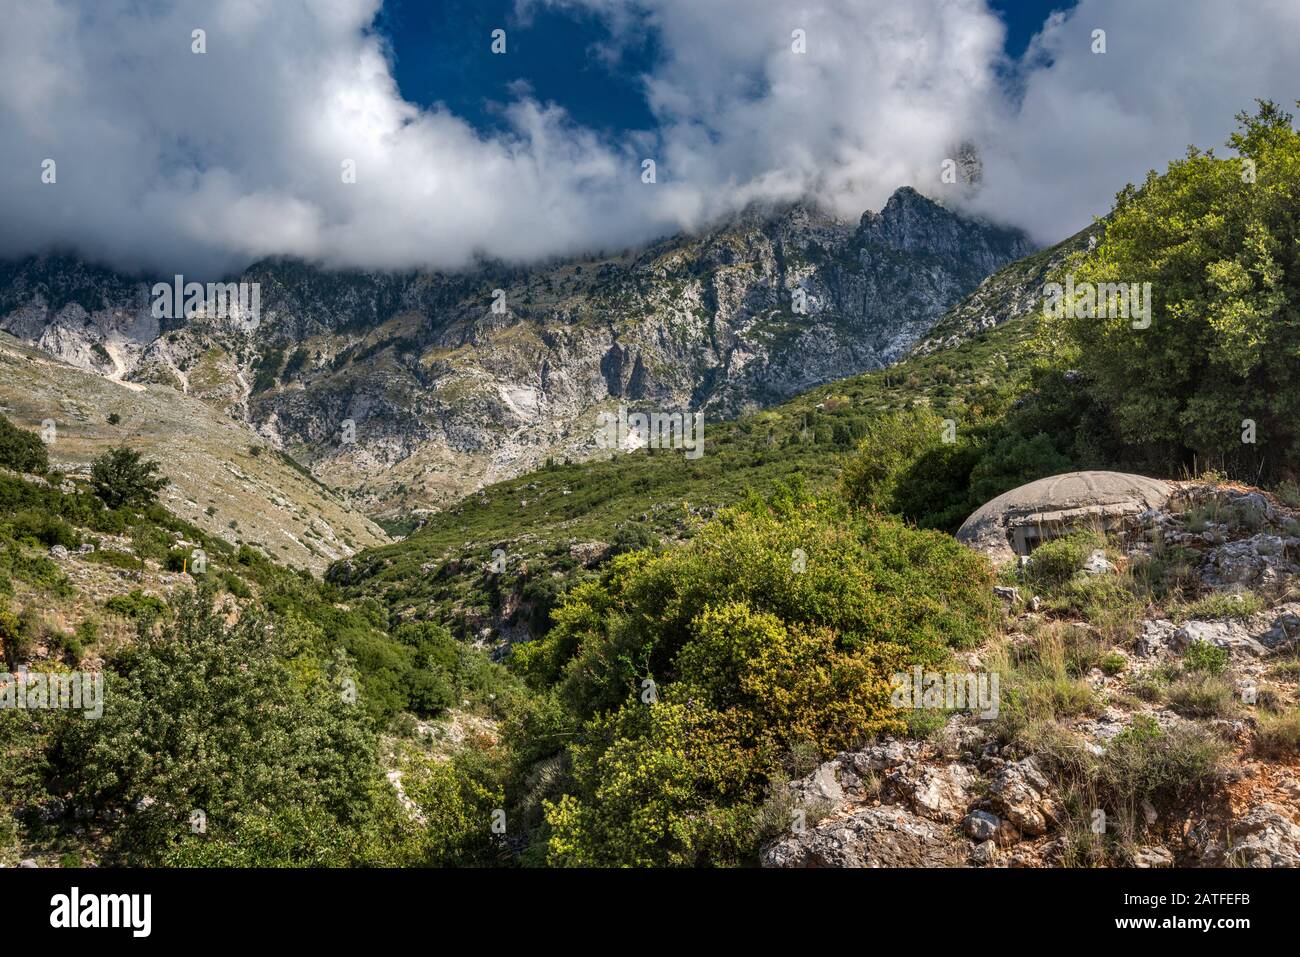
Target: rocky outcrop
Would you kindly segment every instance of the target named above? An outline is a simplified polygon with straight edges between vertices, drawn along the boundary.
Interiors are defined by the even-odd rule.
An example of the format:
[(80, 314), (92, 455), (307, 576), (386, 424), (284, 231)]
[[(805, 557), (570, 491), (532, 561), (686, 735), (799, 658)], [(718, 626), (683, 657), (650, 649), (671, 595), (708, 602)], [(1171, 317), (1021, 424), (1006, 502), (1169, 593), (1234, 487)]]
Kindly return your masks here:
[[(761, 858), (766, 866), (925, 866), (1036, 867), (1105, 862), (1143, 868), (1182, 866), (1300, 867), (1300, 785), (1291, 759), (1261, 759), (1295, 743), (1260, 748), (1257, 729), (1298, 703), (1291, 657), (1300, 642), (1300, 603), (1294, 600), (1300, 512), (1255, 489), (1204, 482), (1163, 483), (1137, 476), (1090, 473), (1043, 480), (988, 504), (964, 528), (968, 545), (1012, 557), (1017, 521), (1077, 515), (1086, 523), (1096, 520), (1098, 506), (1114, 518), (1110, 543), (1081, 562), (1074, 585), (1102, 584), (1174, 542), (1189, 594), (1214, 600), (1195, 606), (1183, 599), (1133, 623), (1131, 645), (1119, 628), (1117, 645), (1093, 659), (1104, 662), (1070, 682), (1087, 705), (1053, 716), (1042, 751), (1034, 752), (1033, 739), (993, 732), (973, 714), (951, 716), (940, 733), (924, 741), (887, 739), (836, 756), (790, 787), (790, 802), (807, 820), (767, 845)], [(1025, 593), (1022, 586), (994, 586), (1009, 623), (1004, 650), (1011, 661), (1029, 659), (1041, 652), (1031, 633), (1045, 635), (1051, 648), (1089, 647), (1101, 630)], [(1181, 762), (1222, 748), (1223, 763), (1191, 771), (1185, 790), (1135, 797), (1132, 807), (1080, 807), (1113, 758), (1127, 767), (1126, 787), (1145, 787), (1131, 743), (1167, 750), (1165, 773), (1183, 774)], [(1201, 643), (1227, 650), (1226, 661), (1201, 655), (1185, 661), (1190, 648)], [(982, 649), (957, 656), (972, 668), (997, 657)], [(1151, 692), (1153, 687), (1180, 688), (1191, 700)], [(1212, 708), (1195, 696), (1218, 688), (1219, 700)], [(1068, 532), (1072, 522), (1062, 519), (1051, 531)]]
[(1204, 865), (1218, 867), (1300, 867), (1300, 826), (1291, 818), (1294, 811), (1273, 803), (1264, 803), (1251, 808), (1245, 813), (1226, 822), (1202, 823), (1190, 835), (1189, 840), (1198, 850)]

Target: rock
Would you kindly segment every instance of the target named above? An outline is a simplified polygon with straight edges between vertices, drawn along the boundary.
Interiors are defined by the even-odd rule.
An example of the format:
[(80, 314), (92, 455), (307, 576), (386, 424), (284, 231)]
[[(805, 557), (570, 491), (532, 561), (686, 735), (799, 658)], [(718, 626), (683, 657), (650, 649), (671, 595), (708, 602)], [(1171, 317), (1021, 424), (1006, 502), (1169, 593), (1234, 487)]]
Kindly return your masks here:
[(1257, 641), (1251, 637), (1244, 624), (1236, 620), (1214, 621), (1199, 621), (1193, 620), (1185, 623), (1173, 632), (1174, 643), (1179, 651), (1184, 651), (1192, 642), (1203, 641), (1228, 650), (1234, 658), (1247, 658), (1260, 657), (1267, 654), (1267, 649)]
[(81, 544), (78, 549), (78, 554), (93, 554), (95, 551), (95, 544), (87, 542)]
[(805, 808), (810, 808), (825, 802), (836, 804), (842, 803), (846, 796), (836, 772), (838, 767), (837, 763), (827, 763), (822, 765), (807, 778), (791, 784), (798, 797), (798, 803)]
[(974, 810), (964, 820), (962, 825), (964, 832), (974, 840), (979, 841), (990, 841), (997, 832), (1001, 819), (989, 812), (981, 810)]
[(1228, 585), (1267, 585), (1276, 583), (1285, 575), (1295, 575), (1300, 569), (1286, 559), (1284, 541), (1280, 536), (1260, 533), (1249, 538), (1228, 542), (1215, 549), (1209, 559), (1209, 568), (1204, 576), (1208, 584), (1221, 587)]
[(1019, 600), (1019, 591), (1017, 587), (994, 586), (993, 591), (995, 596), (1001, 599), (1009, 605), (1015, 605)]
[(36, 860), (29, 858), (20, 861), (18, 867), (31, 869), (40, 867)]
[(584, 567), (590, 567), (600, 561), (607, 553), (610, 547), (607, 543), (596, 541), (589, 542), (578, 542), (571, 545), (569, 551), (571, 557), (581, 562)]
[(1095, 550), (1084, 563), (1082, 569), (1086, 574), (1095, 575), (1114, 573), (1118, 568), (1107, 559), (1104, 550)]
[(883, 742), (871, 745), (858, 752), (853, 753), (850, 758), (853, 767), (861, 773), (866, 773), (885, 770), (915, 760), (921, 751), (920, 742), (888, 739)]
[(1037, 767), (1033, 758), (1025, 758), (1000, 768), (989, 788), (988, 799), (994, 810), (1007, 819), (1022, 833), (1029, 836), (1043, 836), (1059, 816), (1060, 811), (1050, 784)]
[(1141, 633), (1137, 636), (1136, 651), (1140, 657), (1151, 657), (1171, 651), (1175, 645), (1174, 634), (1176, 627), (1171, 620), (1160, 619), (1144, 620), (1141, 624)]
[(66, 560), (69, 556), (69, 552), (64, 546), (56, 544), (49, 549), (49, 554), (51, 558), (61, 561)]
[(913, 780), (908, 780), (901, 776), (891, 777), (890, 784), (909, 804), (915, 813), (935, 821), (953, 824), (961, 819), (969, 802), (968, 789), (973, 785), (975, 778), (970, 769), (960, 763), (952, 763), (942, 767), (924, 766)]
[(1250, 631), (1255, 640), (1271, 650), (1300, 640), (1300, 603), (1290, 602), (1252, 617), (1250, 624)]
[(1137, 868), (1154, 868), (1171, 867), (1174, 861), (1172, 853), (1167, 849), (1161, 846), (1151, 846), (1138, 849), (1133, 856), (1133, 866)]
[(1300, 867), (1300, 827), (1293, 822), (1284, 807), (1268, 802), (1253, 806), (1242, 816), (1227, 822), (1226, 839), (1223, 835), (1224, 825), (1220, 822), (1203, 821), (1189, 835), (1189, 843), (1202, 849), (1202, 863), (1207, 866), (1288, 867)]
[(764, 867), (938, 867), (957, 866), (965, 862), (970, 852), (970, 843), (955, 835), (952, 829), (914, 814), (899, 804), (862, 809), (847, 817), (838, 817), (798, 834), (792, 834), (771, 844), (762, 852), (761, 861)]

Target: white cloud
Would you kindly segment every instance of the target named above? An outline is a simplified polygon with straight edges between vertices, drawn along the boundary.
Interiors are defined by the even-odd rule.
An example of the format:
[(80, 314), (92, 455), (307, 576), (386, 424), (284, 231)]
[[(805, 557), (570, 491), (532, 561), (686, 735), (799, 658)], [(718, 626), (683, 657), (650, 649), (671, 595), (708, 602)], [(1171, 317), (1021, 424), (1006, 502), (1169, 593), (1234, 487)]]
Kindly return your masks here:
[[(1300, 55), (1294, 38), (1300, 35), (1300, 5), (1293, 0), (1254, 0), (1247, 4), (1226, 5), (1216, 0), (1168, 0), (1159, 3), (1128, 0), (1082, 0), (1068, 16), (1051, 19), (1026, 58), (1040, 65), (1025, 70), (1023, 98), (1015, 105), (997, 104), (1001, 114), (981, 138), (987, 186), (976, 208), (1019, 224), (1045, 243), (1061, 239), (1108, 211), (1116, 192), (1128, 182), (1140, 182), (1149, 169), (1163, 170), (1167, 162), (1183, 155), (1187, 146), (1214, 147), (1221, 156), (1237, 112), (1253, 111), (1255, 98), (1272, 99), (1289, 108), (1300, 96)], [(1105, 29), (1106, 53), (1092, 53), (1092, 32)]]
[[(1023, 100), (1011, 102), (1000, 81), (1002, 26), (980, 0), (708, 0), (528, 0), (584, 8), (606, 17), (614, 38), (599, 54), (616, 61), (620, 42), (653, 29), (663, 55), (643, 84), (659, 127), (614, 143), (574, 124), (561, 108), (536, 101), (525, 82), (512, 86), (506, 132), (486, 136), (443, 108), (422, 109), (400, 98), (381, 37), (370, 31), (379, 0), (319, 0), (308, 5), (252, 0), (143, 4), (120, 1), (0, 0), (0, 256), (62, 243), (121, 267), (193, 272), (227, 270), (276, 252), (365, 267), (460, 267), (479, 252), (516, 260), (628, 245), (725, 215), (749, 202), (814, 195), (847, 217), (878, 206), (900, 184), (935, 193), (940, 162), (962, 138), (975, 138), (984, 150), (986, 187), (976, 207), (1052, 241), (1084, 225), (1125, 182), (1179, 154), (1186, 143), (1221, 144), (1234, 113), (1259, 96), (1293, 99), (1298, 8), (1288, 0), (1256, 0), (1248, 16), (1231, 17), (1215, 0), (1172, 0), (1163, 4), (1084, 0), (1074, 15), (1051, 22), (1032, 53), (1052, 63), (1022, 69)], [(1087, 48), (1093, 25), (1107, 29), (1109, 51), (1096, 57)], [(58, 161), (57, 185), (40, 183), (40, 163), (46, 156)], [(657, 160), (658, 183), (641, 183), (641, 158)], [(207, 54), (190, 53), (194, 28), (207, 30)], [(791, 30), (806, 30), (807, 54), (791, 52)], [(355, 161), (356, 184), (342, 183), (343, 161)]]

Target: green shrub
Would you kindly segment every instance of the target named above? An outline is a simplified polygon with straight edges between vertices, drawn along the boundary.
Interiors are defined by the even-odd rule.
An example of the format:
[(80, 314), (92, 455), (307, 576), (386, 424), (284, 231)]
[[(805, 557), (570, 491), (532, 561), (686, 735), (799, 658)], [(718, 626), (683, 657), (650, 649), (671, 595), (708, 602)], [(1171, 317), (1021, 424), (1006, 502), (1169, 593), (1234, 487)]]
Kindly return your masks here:
[(1204, 640), (1197, 639), (1190, 643), (1183, 653), (1182, 664), (1184, 670), (1190, 673), (1200, 672), (1214, 677), (1223, 674), (1227, 667), (1229, 660), (1229, 651)]
[(886, 413), (867, 423), (865, 434), (854, 453), (846, 462), (841, 475), (841, 489), (845, 498), (856, 507), (884, 511), (893, 510), (899, 483), (922, 453), (942, 444), (945, 427), (940, 417), (925, 409), (914, 410)]
[(1022, 580), (1031, 587), (1047, 592), (1055, 591), (1071, 580), (1094, 551), (1105, 546), (1104, 538), (1098, 534), (1084, 531), (1077, 531), (1068, 535), (1044, 542), (1033, 551), (1028, 563), (1021, 571)]
[(44, 474), (48, 468), (48, 455), (45, 445), (35, 433), (16, 427), (4, 416), (0, 414), (0, 465), (21, 472)]
[(140, 589), (134, 589), (127, 594), (113, 596), (106, 600), (105, 607), (108, 611), (136, 620), (151, 620), (164, 614), (167, 605), (160, 599), (146, 594)]
[(298, 805), (318, 808), (340, 826), (365, 821), (378, 771), (375, 742), (361, 709), (341, 703), (340, 691), (327, 674), (307, 660), (290, 665), (281, 635), (250, 608), (231, 626), (214, 607), (210, 592), (180, 595), (166, 628), (140, 627), (135, 640), (108, 663), (106, 682), (114, 702), (98, 721), (70, 720), (59, 726), (60, 783), (100, 810), (124, 812), (106, 833), (114, 851), (137, 863), (155, 862), (189, 835), (191, 811), (204, 811), (210, 835), (236, 835), (253, 818)]
[(951, 647), (975, 645), (991, 632), (991, 574), (984, 560), (944, 536), (871, 515), (849, 516), (829, 505), (790, 501), (768, 507), (755, 502), (720, 516), (683, 546), (654, 556), (643, 552), (616, 557), (598, 581), (578, 586), (565, 597), (546, 639), (515, 648), (511, 664), (540, 688), (556, 681), (559, 699), (582, 730), (568, 751), (575, 785), (546, 811), (547, 858), (554, 864), (739, 863), (753, 858), (756, 816), (781, 754), (809, 742), (823, 755), (905, 726), (890, 704), (889, 676), (913, 663), (942, 661)]
[(1119, 674), (1124, 671), (1127, 666), (1127, 659), (1121, 652), (1112, 652), (1105, 655), (1101, 661), (1100, 666), (1104, 673), (1110, 676), (1114, 676)]

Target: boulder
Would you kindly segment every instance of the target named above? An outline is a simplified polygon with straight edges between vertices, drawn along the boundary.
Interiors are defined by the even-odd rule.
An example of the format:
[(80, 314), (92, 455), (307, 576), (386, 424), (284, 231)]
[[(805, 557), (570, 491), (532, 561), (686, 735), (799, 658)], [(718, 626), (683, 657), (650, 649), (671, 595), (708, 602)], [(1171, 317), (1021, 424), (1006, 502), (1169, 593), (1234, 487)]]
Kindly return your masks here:
[(1173, 866), (1174, 861), (1172, 853), (1167, 849), (1161, 846), (1151, 846), (1138, 849), (1133, 856), (1133, 867), (1145, 869), (1169, 867)]
[(1300, 867), (1300, 829), (1282, 806), (1266, 802), (1250, 808), (1245, 814), (1225, 824), (1207, 821), (1197, 825), (1189, 836), (1189, 843), (1201, 847), (1203, 864), (1216, 867), (1241, 866), (1260, 868), (1281, 867)]
[(1002, 765), (989, 788), (987, 799), (993, 810), (1027, 836), (1041, 836), (1059, 818), (1060, 810), (1052, 786), (1037, 767), (1033, 758), (1025, 758), (1019, 761)]
[(900, 805), (885, 805), (862, 809), (848, 816), (834, 818), (799, 834), (792, 834), (768, 846), (760, 856), (764, 867), (942, 867), (964, 865), (971, 851), (969, 842), (955, 835), (953, 829), (912, 813)]
[(969, 789), (974, 785), (975, 777), (964, 764), (952, 763), (941, 767), (925, 766), (911, 779), (901, 775), (891, 776), (890, 784), (910, 806), (915, 813), (934, 821), (945, 823), (955, 823), (961, 820), (970, 801)]
[(1173, 622), (1165, 619), (1149, 619), (1141, 622), (1141, 631), (1137, 638), (1136, 645), (1136, 653), (1141, 657), (1152, 657), (1172, 651), (1175, 646), (1174, 634), (1177, 629)]
[(1245, 625), (1237, 620), (1207, 621), (1192, 620), (1185, 623), (1173, 632), (1174, 644), (1179, 651), (1184, 651), (1194, 641), (1203, 641), (1227, 650), (1233, 658), (1256, 658), (1267, 654), (1267, 649), (1250, 635)]
[(1285, 540), (1279, 536), (1261, 532), (1250, 537), (1227, 542), (1212, 551), (1204, 575), (1206, 582), (1216, 587), (1233, 586), (1265, 586), (1275, 584), (1286, 576), (1300, 573), (1300, 568), (1287, 559)]
[(1112, 573), (1117, 571), (1117, 567), (1107, 559), (1104, 550), (1095, 550), (1084, 563), (1082, 571), (1090, 575), (1098, 575)]

